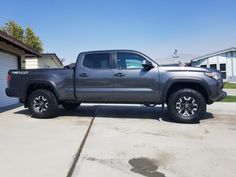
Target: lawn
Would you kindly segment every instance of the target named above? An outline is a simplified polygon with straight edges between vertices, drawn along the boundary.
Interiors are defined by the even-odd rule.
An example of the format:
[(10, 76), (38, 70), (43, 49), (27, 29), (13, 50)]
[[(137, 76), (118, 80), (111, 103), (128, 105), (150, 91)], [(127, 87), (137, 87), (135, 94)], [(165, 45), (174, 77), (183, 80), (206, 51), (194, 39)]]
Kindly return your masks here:
[(224, 88), (229, 89), (236, 89), (236, 83), (231, 83), (225, 82), (224, 84)]
[(236, 102), (236, 96), (227, 96), (225, 99), (221, 100), (221, 102)]

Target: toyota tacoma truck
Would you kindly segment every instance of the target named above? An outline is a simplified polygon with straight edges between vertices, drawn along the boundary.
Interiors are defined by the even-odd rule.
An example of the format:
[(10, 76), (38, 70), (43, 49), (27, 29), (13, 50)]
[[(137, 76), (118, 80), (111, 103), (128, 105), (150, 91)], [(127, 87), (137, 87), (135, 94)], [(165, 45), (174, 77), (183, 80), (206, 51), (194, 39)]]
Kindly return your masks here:
[(128, 50), (106, 50), (104, 51), (95, 51), (79, 53), (75, 66), (62, 69), (42, 69), (10, 70), (7, 77), (8, 85), (6, 89), (6, 94), (11, 97), (16, 97), (23, 101), (25, 107), (28, 107), (32, 117), (39, 118), (48, 118), (54, 116), (57, 111), (59, 105), (61, 105), (66, 109), (75, 109), (82, 103), (112, 103), (153, 105), (162, 104), (167, 104), (168, 112), (171, 118), (178, 122), (191, 123), (199, 121), (206, 111), (206, 105), (222, 99), (226, 97), (226, 93), (222, 91), (223, 85), (223, 80), (220, 71), (205, 68), (189, 67), (167, 67), (158, 65), (156, 62), (144, 54), (136, 51)]

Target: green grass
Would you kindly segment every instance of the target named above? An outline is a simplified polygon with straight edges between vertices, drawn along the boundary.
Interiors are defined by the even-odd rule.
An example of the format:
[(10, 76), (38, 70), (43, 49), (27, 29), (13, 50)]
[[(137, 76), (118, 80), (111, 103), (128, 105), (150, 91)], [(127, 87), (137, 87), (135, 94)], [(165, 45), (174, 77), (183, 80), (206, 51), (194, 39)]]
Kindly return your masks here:
[(236, 83), (231, 83), (225, 82), (224, 84), (224, 88), (229, 89), (236, 89)]
[(225, 99), (221, 100), (221, 102), (236, 102), (236, 96), (227, 96)]

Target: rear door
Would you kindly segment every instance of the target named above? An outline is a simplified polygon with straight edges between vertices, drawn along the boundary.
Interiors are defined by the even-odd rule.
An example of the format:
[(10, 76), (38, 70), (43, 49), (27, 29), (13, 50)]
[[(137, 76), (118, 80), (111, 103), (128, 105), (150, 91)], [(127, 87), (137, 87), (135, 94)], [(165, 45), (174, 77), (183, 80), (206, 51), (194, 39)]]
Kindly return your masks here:
[(154, 68), (150, 69), (145, 69), (142, 65), (143, 61), (146, 60), (150, 61), (146, 58), (140, 54), (129, 52), (117, 52), (115, 56), (116, 64), (116, 68), (114, 74), (114, 99), (116, 102), (131, 103), (147, 103), (154, 102), (158, 101), (159, 93), (159, 76), (157, 67), (153, 62)]
[(90, 53), (82, 54), (78, 60), (76, 68), (75, 77), (76, 95), (79, 100), (83, 102), (109, 102), (113, 97), (113, 92), (114, 82), (113, 78), (114, 74), (114, 70), (112, 68), (112, 63), (111, 54), (108, 52), (101, 52), (97, 53)]

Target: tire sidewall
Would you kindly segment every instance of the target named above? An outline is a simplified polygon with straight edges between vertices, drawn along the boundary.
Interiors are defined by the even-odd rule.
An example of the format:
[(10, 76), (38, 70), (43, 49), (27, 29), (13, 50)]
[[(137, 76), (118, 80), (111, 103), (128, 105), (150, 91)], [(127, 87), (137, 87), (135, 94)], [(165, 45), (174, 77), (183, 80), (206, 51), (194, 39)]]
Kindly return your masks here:
[[(185, 123), (198, 123), (201, 117), (205, 114), (206, 110), (206, 102), (202, 95), (198, 92), (194, 90), (190, 89), (181, 89), (172, 94), (169, 99), (168, 104), (168, 111), (172, 117), (173, 117), (176, 122)], [(198, 106), (198, 110), (197, 110), (196, 114), (187, 117), (180, 114), (178, 112), (176, 109), (176, 103), (182, 96), (189, 96), (195, 99), (196, 102)]]
[[(32, 117), (39, 118), (52, 118), (55, 113), (56, 108), (57, 110), (58, 105), (55, 97), (54, 94), (47, 90), (41, 89), (39, 90), (37, 90), (32, 93), (29, 98), (29, 109), (32, 116)], [(33, 107), (34, 99), (39, 96), (42, 96), (47, 99), (48, 103), (48, 109), (44, 112), (40, 113), (35, 111)]]

